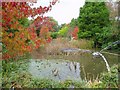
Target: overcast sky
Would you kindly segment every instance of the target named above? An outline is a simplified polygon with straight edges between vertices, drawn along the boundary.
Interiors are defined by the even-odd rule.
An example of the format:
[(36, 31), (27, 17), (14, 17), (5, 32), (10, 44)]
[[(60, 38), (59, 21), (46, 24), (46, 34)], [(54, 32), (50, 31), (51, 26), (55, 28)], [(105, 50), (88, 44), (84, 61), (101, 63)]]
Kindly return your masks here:
[[(84, 6), (85, 0), (59, 0), (60, 2), (55, 4), (50, 12), (46, 13), (45, 16), (49, 16), (53, 17), (57, 22), (58, 20), (58, 23), (59, 25), (65, 23), (69, 23), (70, 22), (72, 18), (77, 18), (79, 15), (79, 10), (81, 6), (82, 8), (83, 4)], [(44, 6), (48, 6), (50, 1), (52, 0), (37, 0), (37, 3), (33, 5), (35, 6), (33, 7), (37, 7), (41, 5)]]

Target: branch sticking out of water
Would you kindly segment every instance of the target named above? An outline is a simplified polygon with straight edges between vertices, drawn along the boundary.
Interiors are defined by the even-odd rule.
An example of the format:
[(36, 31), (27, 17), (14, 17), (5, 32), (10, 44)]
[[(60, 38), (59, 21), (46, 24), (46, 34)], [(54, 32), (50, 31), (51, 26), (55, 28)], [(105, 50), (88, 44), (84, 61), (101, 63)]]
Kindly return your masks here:
[(100, 53), (99, 54), (103, 59), (105, 61), (108, 72), (110, 72), (110, 68), (108, 63), (105, 57)]
[(93, 56), (101, 56), (103, 59), (106, 65), (108, 72), (110, 72), (110, 68), (108, 63), (105, 57), (99, 52), (95, 52), (94, 51)]

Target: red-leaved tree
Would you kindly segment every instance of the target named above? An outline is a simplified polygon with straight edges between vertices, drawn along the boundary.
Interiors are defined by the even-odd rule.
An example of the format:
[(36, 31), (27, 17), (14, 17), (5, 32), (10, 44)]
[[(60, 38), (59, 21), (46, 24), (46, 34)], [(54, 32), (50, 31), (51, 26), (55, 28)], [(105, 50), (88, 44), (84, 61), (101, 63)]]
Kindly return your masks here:
[[(3, 57), (1, 58), (5, 59), (16, 58), (16, 57), (24, 55), (26, 52), (30, 52), (34, 49), (40, 47), (40, 43), (41, 45), (43, 42), (42, 38), (38, 37), (36, 31), (39, 27), (39, 24), (43, 23), (44, 23), (45, 17), (44, 19), (43, 14), (51, 10), (53, 5), (57, 2), (57, 0), (53, 0), (49, 5), (48, 7), (43, 7), (41, 6), (37, 8), (31, 8), (27, 2), (2, 2), (2, 36), (3, 52), (2, 51)], [(37, 16), (35, 15), (39, 15), (40, 16), (36, 19), (34, 21), (29, 27), (25, 27), (18, 21), (21, 20), (23, 18), (27, 18), (31, 16), (32, 17)], [(49, 27), (44, 28), (43, 24), (42, 26), (42, 30), (43, 28), (45, 29), (40, 32), (48, 31)], [(49, 38), (49, 37), (45, 39), (48, 40)], [(47, 22), (46, 23), (47, 25)]]
[(78, 34), (79, 28), (76, 26), (73, 31), (72, 34), (72, 38), (76, 40), (77, 38), (78, 40)]

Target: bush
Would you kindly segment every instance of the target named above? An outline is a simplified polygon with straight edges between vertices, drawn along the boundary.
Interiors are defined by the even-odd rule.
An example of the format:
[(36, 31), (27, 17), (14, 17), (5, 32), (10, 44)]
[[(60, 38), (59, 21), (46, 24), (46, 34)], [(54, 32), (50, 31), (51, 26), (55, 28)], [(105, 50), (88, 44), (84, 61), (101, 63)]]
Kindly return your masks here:
[(66, 37), (69, 29), (69, 25), (68, 27), (67, 25), (63, 27), (59, 30), (58, 35), (62, 37)]
[(56, 39), (58, 35), (58, 32), (51, 32), (51, 37), (54, 39)]
[(112, 66), (110, 70), (112, 70), (110, 72), (106, 72), (102, 73), (99, 80), (100, 82), (96, 84), (93, 83), (95, 82), (92, 83), (90, 87), (99, 88), (118, 88), (119, 83), (118, 82), (118, 65), (113, 65), (115, 66)]
[(113, 65), (115, 66), (111, 67), (111, 72), (102, 73), (101, 76), (100, 80), (102, 81), (102, 84), (100, 84), (106, 86), (104, 87), (108, 87), (117, 88), (118, 86), (118, 65)]

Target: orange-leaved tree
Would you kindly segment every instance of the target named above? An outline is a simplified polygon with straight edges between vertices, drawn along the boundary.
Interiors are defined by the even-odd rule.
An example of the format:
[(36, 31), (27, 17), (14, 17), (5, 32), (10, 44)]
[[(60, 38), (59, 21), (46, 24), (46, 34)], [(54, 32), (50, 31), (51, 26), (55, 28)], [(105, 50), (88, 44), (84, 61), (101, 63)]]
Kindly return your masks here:
[(53, 31), (53, 27), (55, 23), (51, 21), (51, 18), (50, 17), (46, 17), (42, 18), (45, 19), (41, 21), (41, 17), (38, 17), (34, 20), (36, 21), (32, 21), (34, 22), (30, 25), (30, 28), (34, 28), (32, 27), (36, 28), (37, 37), (41, 38), (44, 43), (49, 42), (51, 41), (50, 32), (48, 31)]
[[(38, 22), (40, 23), (44, 22), (44, 19), (43, 14), (51, 10), (53, 4), (54, 5), (57, 1), (58, 0), (53, 0), (49, 5), (48, 7), (43, 7), (41, 6), (37, 8), (31, 8), (29, 4), (26, 2), (2, 2), (2, 35), (3, 53), (2, 51), (3, 57), (2, 55), (3, 60), (6, 59), (15, 58), (19, 56), (23, 56), (26, 52), (30, 52), (34, 49), (39, 47), (42, 42), (42, 38), (37, 37), (36, 30), (37, 30), (39, 26)], [(28, 27), (23, 26), (19, 21), (24, 18), (27, 18), (31, 16), (32, 17), (36, 17), (34, 16), (39, 15), (39, 18), (35, 19), (35, 21)], [(44, 28), (45, 30), (48, 28)]]

